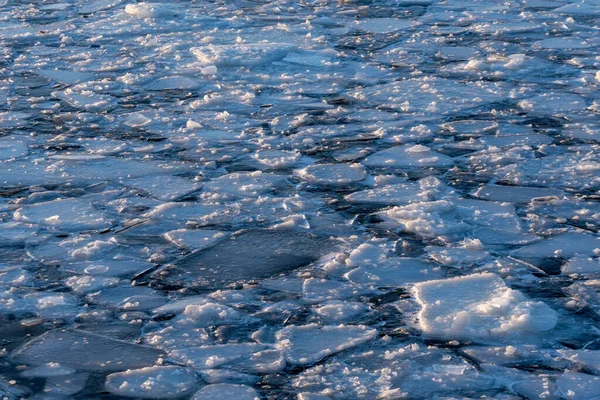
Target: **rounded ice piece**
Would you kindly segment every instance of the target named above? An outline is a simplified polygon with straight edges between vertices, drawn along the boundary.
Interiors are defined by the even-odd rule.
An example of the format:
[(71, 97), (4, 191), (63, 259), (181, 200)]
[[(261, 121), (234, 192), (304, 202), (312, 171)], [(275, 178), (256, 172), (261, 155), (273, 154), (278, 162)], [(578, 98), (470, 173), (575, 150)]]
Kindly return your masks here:
[(129, 370), (108, 375), (106, 379), (105, 386), (106, 390), (115, 395), (129, 396), (150, 399), (163, 399), (180, 397), (190, 392), (196, 386), (197, 380), (197, 375), (193, 370), (185, 368), (173, 366), (156, 366), (133, 370)]
[(222, 400), (226, 399), (245, 400), (259, 400), (260, 398), (256, 390), (251, 387), (245, 385), (231, 384), (213, 384), (204, 387), (193, 396), (191, 400)]

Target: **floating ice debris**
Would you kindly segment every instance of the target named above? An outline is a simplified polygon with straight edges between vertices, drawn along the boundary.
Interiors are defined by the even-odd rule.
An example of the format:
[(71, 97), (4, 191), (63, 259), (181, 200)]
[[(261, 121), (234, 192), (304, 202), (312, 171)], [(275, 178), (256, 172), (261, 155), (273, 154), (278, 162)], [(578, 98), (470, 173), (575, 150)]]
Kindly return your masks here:
[(422, 308), (419, 314), (419, 327), (425, 334), (451, 339), (473, 339), (484, 340), (488, 338), (503, 338), (522, 334), (543, 332), (554, 328), (557, 322), (556, 312), (542, 302), (529, 301), (521, 292), (508, 288), (500, 277), (491, 273), (484, 273), (455, 278), (418, 283), (414, 288), (415, 297)]
[(195, 387), (198, 381), (197, 374), (192, 370), (185, 368), (173, 366), (155, 366), (132, 370), (128, 370), (124, 372), (113, 373), (107, 376), (105, 384), (105, 389), (112, 394), (130, 397), (137, 397), (147, 399), (162, 399), (177, 398), (185, 395), (191, 392)]
[(188, 77), (182, 76), (170, 76), (161, 78), (147, 85), (146, 84), (146, 89), (151, 91), (174, 90), (193, 90), (199, 88), (200, 82)]
[(310, 365), (322, 359), (327, 356), (364, 343), (373, 339), (377, 336), (377, 331), (361, 325), (320, 326), (315, 324), (287, 327), (277, 333), (277, 340), (276, 347), (284, 352), (289, 363), (301, 365)]
[(138, 189), (143, 192), (147, 193), (156, 198), (163, 201), (170, 201), (177, 200), (198, 190), (202, 187), (201, 183), (192, 180), (170, 175), (154, 175), (131, 179), (126, 179), (122, 181), (124, 185)]
[(222, 400), (225, 398), (240, 400), (259, 400), (260, 398), (256, 390), (249, 386), (232, 384), (226, 384), (218, 384), (208, 385), (204, 387), (193, 396), (191, 400)]
[(402, 145), (383, 150), (367, 157), (363, 162), (367, 167), (412, 168), (417, 167), (426, 168), (431, 167), (444, 168), (448, 168), (453, 165), (452, 159), (445, 155), (436, 152), (425, 146), (419, 145)]
[(0, 160), (4, 160), (16, 158), (24, 156), (28, 153), (28, 147), (26, 142), (14, 140), (0, 140)]
[(556, 257), (570, 258), (579, 255), (596, 255), (600, 250), (600, 238), (594, 236), (576, 232), (570, 232), (554, 236), (548, 239), (532, 244), (523, 247), (515, 251), (514, 255), (519, 258), (533, 258)]
[(563, 398), (578, 400), (592, 399), (600, 396), (600, 377), (576, 372), (566, 372), (557, 379), (556, 384), (561, 393)]
[(68, 104), (83, 111), (96, 112), (108, 111), (116, 106), (116, 100), (112, 96), (104, 94), (98, 94), (93, 91), (84, 89), (76, 90), (72, 88), (69, 88), (61, 92), (57, 91), (52, 93), (54, 97), (62, 100)]
[(204, 185), (203, 196), (207, 196), (210, 199), (220, 200), (222, 198), (227, 199), (227, 196), (234, 197), (251, 197), (255, 198), (261, 195), (267, 194), (279, 189), (281, 190), (289, 187), (289, 182), (284, 175), (269, 174), (258, 171), (254, 172), (244, 172), (228, 174), (212, 180), (208, 182)]
[(348, 23), (347, 26), (371, 33), (380, 34), (393, 33), (397, 31), (406, 29), (411, 27), (414, 23), (413, 21), (394, 18), (375, 18), (373, 19), (364, 19), (352, 21), (352, 23)]
[(285, 169), (290, 168), (296, 165), (300, 159), (301, 155), (299, 152), (295, 152), (282, 150), (263, 150), (265, 151), (260, 151), (252, 155), (252, 156), (257, 162), (266, 167), (273, 169)]
[(432, 177), (428, 177), (416, 182), (408, 181), (404, 183), (396, 183), (383, 186), (379, 188), (371, 189), (355, 192), (345, 196), (346, 200), (352, 203), (363, 204), (386, 205), (397, 205), (434, 200), (439, 194), (444, 185), (436, 178)]
[(60, 230), (65, 230), (69, 231), (99, 229), (110, 227), (114, 223), (103, 211), (93, 206), (92, 202), (76, 198), (72, 199), (67, 198), (65, 199), (58, 199), (53, 201), (24, 206), (15, 212), (14, 218), (20, 221), (53, 227)]
[(125, 8), (125, 12), (130, 15), (141, 18), (154, 18), (159, 17), (165, 13), (161, 7), (157, 4), (151, 3), (142, 2), (135, 4), (128, 4)]
[(177, 262), (177, 268), (170, 271), (166, 278), (158, 278), (173, 283), (183, 283), (194, 286), (217, 287), (240, 280), (256, 279), (279, 274), (307, 265), (334, 250), (335, 244), (328, 238), (291, 230), (262, 230), (254, 229), (239, 232), (209, 248), (193, 254)]
[(319, 164), (307, 167), (298, 173), (299, 176), (310, 183), (320, 185), (328, 185), (339, 186), (346, 185), (362, 181), (366, 178), (367, 173), (363, 165), (359, 164)]
[(76, 330), (68, 330), (57, 329), (48, 332), (31, 340), (10, 354), (10, 358), (16, 362), (37, 366), (49, 363), (57, 362), (66, 367), (85, 371), (108, 372), (139, 368), (154, 365), (161, 354), (158, 350), (147, 347), (115, 340), (99, 335)]
[(76, 372), (73, 368), (69, 368), (61, 366), (60, 363), (55, 363), (51, 362), (49, 363), (28, 369), (22, 372), (21, 375), (27, 377), (46, 377), (63, 376), (72, 374)]
[(218, 67), (225, 66), (246, 66), (250, 67), (274, 61), (283, 59), (292, 47), (290, 44), (269, 42), (271, 43), (266, 43), (227, 45), (211, 45), (200, 47), (194, 47), (190, 49), (191, 53), (195, 56), (202, 65), (206, 66), (213, 65)]
[(268, 347), (254, 343), (238, 343), (240, 344), (231, 343), (231, 344), (208, 346), (194, 347), (190, 347), (174, 350), (169, 352), (169, 356), (174, 359), (196, 368), (214, 368), (264, 350)]
[(469, 0), (293, 1), (166, 2), (161, 0), (64, 0), (37, 2), (0, 0), (0, 359), (0, 398), (62, 399), (100, 396), (142, 398), (295, 398), (299, 400), (429, 398), (600, 398), (597, 391), (600, 296), (600, 196), (599, 0), (528, 0), (509, 2)]
[(600, 262), (597, 258), (585, 257), (572, 257), (562, 268), (562, 272), (566, 274), (575, 274), (585, 276), (596, 275), (600, 274)]
[(180, 229), (167, 232), (165, 236), (167, 239), (175, 243), (180, 247), (191, 250), (198, 250), (212, 245), (221, 238), (225, 236), (225, 233), (219, 231), (199, 230)]
[(322, 318), (326, 324), (340, 322), (346, 322), (359, 315), (364, 313), (369, 309), (366, 305), (356, 302), (350, 302), (332, 301), (326, 303), (319, 307), (315, 308), (314, 312)]

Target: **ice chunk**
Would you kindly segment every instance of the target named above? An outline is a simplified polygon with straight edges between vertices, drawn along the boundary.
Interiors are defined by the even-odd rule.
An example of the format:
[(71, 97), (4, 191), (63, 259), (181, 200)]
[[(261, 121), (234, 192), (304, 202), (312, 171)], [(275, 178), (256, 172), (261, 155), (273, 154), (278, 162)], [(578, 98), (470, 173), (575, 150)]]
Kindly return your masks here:
[(169, 326), (158, 330), (147, 333), (144, 339), (144, 343), (160, 349), (168, 350), (172, 350), (180, 348), (195, 347), (211, 344), (212, 343), (205, 329), (203, 328), (195, 328), (176, 326)]
[(218, 288), (225, 284), (240, 280), (255, 279), (275, 275), (307, 265), (334, 250), (335, 244), (328, 238), (290, 230), (267, 230), (253, 229), (239, 232), (207, 249), (201, 250), (177, 262), (177, 268), (169, 272), (165, 280), (171, 282), (184, 282), (188, 284)]
[(260, 397), (256, 391), (256, 390), (249, 386), (232, 384), (226, 384), (218, 384), (208, 385), (204, 387), (193, 396), (191, 400), (222, 400), (226, 399), (245, 400), (260, 400)]
[(283, 353), (278, 350), (265, 350), (253, 354), (246, 358), (236, 361), (235, 368), (248, 372), (255, 373), (272, 373), (277, 372), (285, 368), (286, 362)]
[(77, 90), (72, 88), (68, 88), (61, 92), (59, 91), (51, 93), (53, 96), (64, 101), (68, 104), (83, 111), (96, 112), (108, 111), (116, 106), (117, 102), (115, 98), (106, 94), (99, 94), (89, 90)]
[(22, 141), (16, 140), (0, 140), (0, 160), (4, 160), (16, 158), (24, 156), (28, 153), (28, 147), (26, 143)]
[(141, 18), (156, 18), (165, 13), (162, 8), (157, 5), (152, 3), (141, 2), (136, 4), (128, 4), (125, 8), (125, 12), (130, 15)]
[(302, 293), (303, 291), (303, 300), (310, 302), (318, 302), (337, 299), (344, 299), (361, 295), (370, 291), (357, 285), (344, 282), (326, 279), (310, 278), (304, 282)]
[(146, 89), (152, 91), (177, 90), (192, 90), (196, 89), (200, 87), (200, 82), (188, 77), (182, 76), (170, 76), (161, 78), (147, 85), (146, 84)]
[(442, 168), (448, 168), (452, 166), (453, 162), (451, 158), (447, 156), (420, 145), (401, 145), (377, 152), (369, 156), (362, 162), (369, 167), (412, 168), (416, 167), (427, 168), (431, 167)]
[(564, 291), (570, 295), (580, 303), (589, 307), (596, 313), (600, 315), (600, 280), (596, 279), (590, 279), (585, 281), (576, 283), (564, 289)]
[(117, 5), (121, 4), (124, 0), (93, 0), (88, 2), (80, 3), (79, 10), (79, 14), (89, 14), (108, 9), (115, 7)]
[(13, 352), (9, 357), (15, 362), (33, 365), (41, 365), (53, 362), (59, 362), (62, 366), (87, 371), (108, 372), (139, 368), (154, 365), (161, 354), (158, 350), (111, 339), (106, 337), (78, 330), (68, 330), (57, 329), (48, 332), (29, 341)]
[(130, 397), (137, 397), (147, 399), (160, 399), (177, 398), (185, 395), (191, 392), (196, 386), (198, 379), (196, 373), (192, 370), (185, 368), (173, 366), (156, 366), (122, 372), (114, 373), (107, 376), (105, 384), (105, 389), (112, 394)]
[(45, 394), (50, 395), (54, 394), (62, 398), (66, 395), (73, 395), (83, 390), (85, 387), (90, 375), (89, 373), (78, 373), (70, 375), (51, 377), (47, 378), (43, 390)]
[(299, 172), (299, 176), (310, 183), (321, 185), (330, 185), (337, 186), (346, 185), (362, 181), (366, 178), (367, 174), (363, 165), (359, 164), (318, 164), (307, 167)]
[(556, 312), (542, 302), (528, 301), (521, 292), (508, 288), (500, 277), (491, 273), (484, 273), (448, 279), (432, 281), (416, 284), (414, 288), (415, 298), (422, 308), (419, 314), (419, 327), (428, 335), (450, 338), (483, 339), (490, 337), (499, 338), (528, 333), (536, 333), (553, 329), (557, 322)]
[(23, 126), (27, 124), (27, 120), (31, 117), (31, 114), (22, 112), (10, 111), (6, 112), (0, 112), (0, 128), (13, 128)]
[(254, 66), (274, 61), (283, 59), (293, 46), (291, 44), (271, 42), (267, 43), (244, 44), (246, 43), (231, 45), (211, 45), (200, 47), (194, 47), (190, 49), (191, 53), (195, 56), (202, 65), (207, 66), (214, 65), (218, 67), (227, 65), (240, 66)]
[(595, 373), (600, 373), (600, 350), (570, 350), (566, 349), (564, 350), (559, 350), (559, 352), (569, 360), (583, 365), (587, 368), (591, 370)]
[(198, 190), (202, 187), (202, 184), (198, 182), (176, 176), (158, 175), (154, 175), (137, 178), (121, 180), (123, 184), (140, 190), (147, 193), (156, 198), (163, 201), (174, 201), (186, 196)]
[(368, 312), (369, 307), (361, 303), (355, 302), (348, 302), (332, 301), (314, 309), (315, 313), (321, 317), (325, 324), (346, 322), (364, 313)]
[(196, 326), (202, 326), (206, 327), (224, 324), (230, 324), (240, 319), (241, 318), (241, 314), (232, 308), (221, 304), (213, 303), (207, 303), (203, 304), (199, 304), (195, 305), (191, 304), (185, 307), (183, 315), (185, 317), (184, 322), (191, 323)]
[(60, 363), (52, 362), (45, 364), (32, 368), (26, 370), (21, 373), (21, 376), (28, 377), (44, 377), (63, 376), (72, 374), (77, 371), (71, 368), (61, 366)]
[(429, 177), (416, 182), (409, 181), (402, 183), (395, 183), (383, 186), (378, 188), (355, 192), (345, 196), (346, 200), (352, 203), (359, 204), (392, 205), (401, 205), (418, 202), (434, 200), (444, 186), (437, 178)]
[(577, 400), (587, 400), (600, 397), (600, 377), (576, 372), (566, 372), (557, 379), (556, 384), (562, 394), (562, 398)]
[(210, 384), (234, 384), (253, 385), (259, 382), (259, 378), (255, 375), (251, 375), (235, 371), (222, 369), (206, 369), (198, 371), (204, 381)]
[(268, 347), (253, 343), (230, 343), (230, 344), (210, 346), (192, 347), (177, 349), (169, 352), (169, 356), (186, 364), (196, 368), (214, 368), (219, 366), (264, 350)]
[(600, 249), (600, 238), (582, 233), (576, 232), (570, 232), (561, 234), (539, 242), (525, 246), (515, 251), (514, 255), (519, 258), (533, 258), (556, 257), (571, 258), (577, 255), (595, 255)]
[(396, 207), (379, 214), (384, 218), (384, 225), (395, 226), (407, 232), (411, 232), (425, 238), (434, 238), (442, 236), (455, 235), (468, 230), (468, 225), (461, 221), (455, 213), (456, 209), (455, 205), (451, 202), (447, 200), (441, 200), (439, 201), (414, 203), (406, 206)]
[(245, 198), (246, 197), (254, 198), (274, 191), (277, 189), (283, 189), (289, 186), (289, 182), (285, 176), (281, 175), (263, 173), (259, 171), (253, 172), (244, 172), (228, 174), (212, 180), (208, 182), (204, 185), (204, 192), (216, 198), (226, 198), (226, 195)]
[(476, 248), (454, 247), (428, 246), (426, 249), (432, 259), (443, 265), (466, 265), (483, 262), (490, 257), (489, 252)]
[(44, 69), (35, 71), (42, 76), (58, 82), (69, 84), (75, 84), (94, 80), (97, 77), (93, 74), (88, 72), (73, 71), (73, 70)]
[(186, 249), (197, 250), (205, 248), (212, 245), (217, 241), (225, 236), (225, 233), (218, 231), (187, 229), (180, 229), (167, 232), (165, 235), (166, 238), (181, 247)]
[(283, 169), (290, 168), (296, 165), (300, 159), (302, 155), (298, 152), (281, 150), (265, 150), (254, 153), (252, 156), (258, 163), (272, 169)]
[(373, 339), (377, 336), (377, 331), (362, 325), (357, 325), (321, 326), (314, 324), (300, 326), (292, 326), (284, 328), (276, 334), (277, 341), (276, 347), (284, 351), (288, 362), (293, 364), (304, 365), (310, 365), (331, 354), (336, 353), (349, 348), (357, 346)]
[(283, 61), (296, 64), (303, 65), (311, 67), (315, 67), (332, 66), (332, 58), (316, 53), (311, 53), (307, 52), (303, 53), (291, 52), (286, 55), (283, 59)]
[(395, 18), (374, 18), (372, 19), (359, 19), (346, 24), (346, 26), (354, 28), (371, 33), (382, 34), (393, 33), (400, 30), (404, 30), (414, 25), (413, 21)]
[(61, 270), (68, 272), (79, 274), (109, 276), (113, 277), (128, 276), (146, 270), (153, 267), (152, 263), (128, 259), (123, 259), (119, 260), (104, 260), (75, 263), (61, 266)]
[(557, 196), (562, 196), (562, 191), (550, 188), (544, 188), (509, 186), (490, 185), (479, 188), (473, 195), (482, 199), (502, 202), (523, 203), (527, 203), (534, 199)]
[(106, 213), (95, 207), (92, 202), (84, 199), (74, 198), (67, 198), (65, 199), (58, 199), (53, 201), (24, 206), (15, 212), (14, 217), (17, 220), (26, 222), (54, 227), (61, 230), (76, 231), (107, 228), (111, 226), (113, 222)]
[(596, 275), (600, 274), (600, 261), (597, 259), (589, 257), (574, 257), (567, 262), (562, 268), (562, 272), (566, 274), (574, 274), (586, 276), (592, 275)]

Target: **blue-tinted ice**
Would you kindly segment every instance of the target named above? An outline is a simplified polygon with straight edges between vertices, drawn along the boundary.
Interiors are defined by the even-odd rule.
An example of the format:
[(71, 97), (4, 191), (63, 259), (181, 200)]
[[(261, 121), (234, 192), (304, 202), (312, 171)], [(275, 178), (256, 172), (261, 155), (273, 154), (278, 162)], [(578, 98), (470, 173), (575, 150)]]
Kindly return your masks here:
[(15, 399), (389, 399), (600, 399), (600, 94), (600, 2), (596, 0), (280, 0), (266, 1), (0, 0), (0, 398)]

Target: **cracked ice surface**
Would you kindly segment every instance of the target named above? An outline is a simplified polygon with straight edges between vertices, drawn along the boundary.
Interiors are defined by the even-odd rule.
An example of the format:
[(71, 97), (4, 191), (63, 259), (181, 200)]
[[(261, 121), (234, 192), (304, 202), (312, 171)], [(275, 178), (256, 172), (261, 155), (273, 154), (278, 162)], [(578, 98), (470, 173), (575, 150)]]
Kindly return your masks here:
[(600, 398), (600, 125), (600, 1), (594, 0), (434, 0), (262, 1), (0, 0), (0, 399), (122, 398), (231, 399), (585, 399)]

